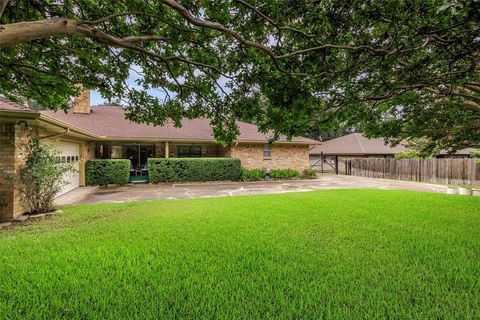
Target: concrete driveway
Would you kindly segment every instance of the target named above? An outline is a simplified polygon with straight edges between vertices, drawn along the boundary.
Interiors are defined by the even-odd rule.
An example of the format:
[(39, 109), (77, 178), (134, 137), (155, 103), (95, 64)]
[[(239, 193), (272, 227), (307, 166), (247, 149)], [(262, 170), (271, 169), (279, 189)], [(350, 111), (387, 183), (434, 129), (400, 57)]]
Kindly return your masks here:
[(429, 192), (445, 192), (445, 186), (421, 183), (389, 180), (338, 175), (323, 175), (316, 179), (306, 180), (243, 182), (222, 182), (167, 184), (146, 185), (130, 185), (118, 187), (89, 187), (79, 188), (60, 197), (56, 201), (58, 205), (80, 204), (135, 201), (141, 200), (162, 199), (201, 198), (229, 196), (284, 193), (289, 192), (299, 192), (330, 189), (352, 189), (359, 188), (363, 189), (406, 190)]

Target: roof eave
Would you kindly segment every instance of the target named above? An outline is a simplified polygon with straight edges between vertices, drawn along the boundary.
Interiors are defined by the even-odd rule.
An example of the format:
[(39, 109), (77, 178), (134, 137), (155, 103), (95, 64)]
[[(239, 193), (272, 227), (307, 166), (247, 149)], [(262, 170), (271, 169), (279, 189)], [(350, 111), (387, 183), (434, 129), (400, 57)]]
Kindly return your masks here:
[(49, 116), (44, 114), (40, 113), (38, 119), (44, 122), (45, 122), (64, 128), (68, 128), (72, 131), (79, 134), (87, 137), (94, 140), (99, 140), (100, 136), (96, 135), (96, 134), (84, 129), (72, 125), (68, 123)]
[[(99, 139), (103, 141), (119, 141), (123, 142), (127, 141), (135, 141), (158, 142), (173, 142), (186, 143), (190, 142), (205, 143), (217, 143), (217, 141), (213, 139), (187, 139), (183, 138), (181, 139), (177, 138), (159, 137), (158, 138), (152, 137), (118, 137), (104, 136), (100, 136)], [(316, 144), (315, 142), (301, 141), (286, 141), (282, 142), (276, 141), (275, 144), (292, 144), (311, 145)], [(264, 144), (268, 142), (267, 140), (238, 140), (238, 143), (247, 143)]]
[[(301, 141), (275, 141), (272, 143), (277, 144), (292, 144), (311, 145), (317, 145), (318, 143), (319, 142)], [(264, 144), (270, 142), (267, 140), (238, 140), (238, 143), (249, 143), (254, 144), (262, 143)]]
[(0, 115), (3, 117), (7, 118), (26, 119), (34, 119), (39, 118), (40, 114), (39, 112), (26, 111), (22, 110), (2, 110), (4, 109), (0, 110)]

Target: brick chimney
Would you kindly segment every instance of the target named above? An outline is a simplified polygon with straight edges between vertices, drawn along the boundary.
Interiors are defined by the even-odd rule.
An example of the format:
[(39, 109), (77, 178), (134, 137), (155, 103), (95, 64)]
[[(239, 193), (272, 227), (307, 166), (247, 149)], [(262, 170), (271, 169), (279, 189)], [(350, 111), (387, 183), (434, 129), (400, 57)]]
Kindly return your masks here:
[(75, 98), (74, 97), (73, 106), (73, 113), (78, 114), (89, 114), (90, 112), (90, 91), (88, 90), (82, 90), (79, 96)]

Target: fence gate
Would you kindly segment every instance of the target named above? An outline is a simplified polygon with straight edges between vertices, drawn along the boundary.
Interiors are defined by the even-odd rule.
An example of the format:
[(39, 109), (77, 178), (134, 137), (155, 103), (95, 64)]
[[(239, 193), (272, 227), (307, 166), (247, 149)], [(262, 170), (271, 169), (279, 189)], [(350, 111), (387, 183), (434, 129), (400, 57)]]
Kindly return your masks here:
[(351, 174), (351, 161), (347, 159), (336, 156), (324, 155), (322, 154), (318, 157), (311, 158), (310, 163), (310, 168), (315, 170), (320, 173), (325, 173), (346, 174)]

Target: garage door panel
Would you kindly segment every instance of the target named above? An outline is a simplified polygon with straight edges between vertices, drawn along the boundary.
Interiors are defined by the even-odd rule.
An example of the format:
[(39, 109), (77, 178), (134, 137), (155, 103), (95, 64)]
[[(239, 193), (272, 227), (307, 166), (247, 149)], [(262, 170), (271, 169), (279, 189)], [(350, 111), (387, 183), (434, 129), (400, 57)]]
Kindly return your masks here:
[(80, 146), (78, 143), (63, 141), (54, 142), (53, 141), (47, 141), (47, 143), (55, 145), (56, 149), (58, 150), (61, 161), (67, 163), (73, 163), (73, 167), (75, 170), (75, 172), (71, 172), (64, 175), (63, 179), (65, 182), (57, 196), (64, 194), (79, 187), (80, 178), (79, 173)]

